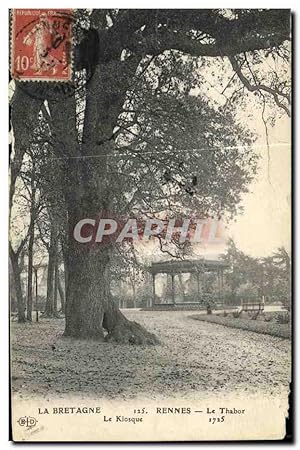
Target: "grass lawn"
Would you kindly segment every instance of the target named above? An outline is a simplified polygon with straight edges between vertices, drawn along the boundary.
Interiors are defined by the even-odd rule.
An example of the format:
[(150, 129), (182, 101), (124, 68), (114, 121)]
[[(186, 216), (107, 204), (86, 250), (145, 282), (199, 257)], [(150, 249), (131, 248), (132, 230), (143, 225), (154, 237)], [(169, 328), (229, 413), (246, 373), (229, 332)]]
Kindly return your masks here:
[(251, 320), (248, 316), (247, 318), (241, 317), (235, 318), (231, 315), (223, 316), (220, 314), (213, 314), (209, 315), (206, 314), (202, 315), (195, 315), (191, 316), (192, 319), (223, 325), (228, 327), (237, 328), (248, 331), (252, 331), (257, 333), (261, 333), (282, 338), (291, 339), (291, 324), (280, 324), (276, 322), (274, 317), (271, 321), (264, 321), (259, 319), (255, 320)]

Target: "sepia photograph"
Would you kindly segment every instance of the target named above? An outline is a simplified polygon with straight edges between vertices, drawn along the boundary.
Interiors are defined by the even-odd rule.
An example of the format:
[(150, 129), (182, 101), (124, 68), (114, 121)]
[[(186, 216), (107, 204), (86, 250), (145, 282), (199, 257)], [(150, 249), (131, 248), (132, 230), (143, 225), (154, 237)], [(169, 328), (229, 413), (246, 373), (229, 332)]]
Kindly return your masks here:
[(292, 313), (292, 146), (291, 142), (292, 38), (291, 10), (285, 9), (10, 9), (9, 14), (9, 293), (11, 437), (14, 442), (85, 442), (291, 441)]

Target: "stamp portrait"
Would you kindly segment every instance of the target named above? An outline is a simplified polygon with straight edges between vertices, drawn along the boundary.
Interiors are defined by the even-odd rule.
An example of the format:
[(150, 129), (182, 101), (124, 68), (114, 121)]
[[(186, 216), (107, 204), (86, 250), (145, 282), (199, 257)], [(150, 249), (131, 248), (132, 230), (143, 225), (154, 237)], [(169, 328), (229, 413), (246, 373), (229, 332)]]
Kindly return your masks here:
[(72, 10), (68, 9), (64, 9), (59, 11), (47, 9), (15, 9), (13, 12), (11, 34), (11, 74), (14, 79), (21, 81), (70, 81), (72, 76)]

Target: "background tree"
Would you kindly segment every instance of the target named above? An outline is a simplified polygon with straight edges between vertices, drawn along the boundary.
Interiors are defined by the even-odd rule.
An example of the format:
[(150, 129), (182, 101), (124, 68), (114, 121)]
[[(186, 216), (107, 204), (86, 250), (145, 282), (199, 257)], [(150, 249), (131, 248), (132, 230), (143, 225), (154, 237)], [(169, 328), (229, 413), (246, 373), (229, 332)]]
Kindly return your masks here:
[(227, 302), (234, 304), (240, 304), (241, 299), (256, 299), (264, 297), (267, 303), (280, 302), (289, 307), (290, 305), (290, 258), (287, 251), (282, 247), (280, 248), (270, 256), (262, 258), (253, 258), (238, 249), (234, 241), (231, 239), (228, 241), (226, 254), (223, 256), (223, 260), (229, 264), (229, 268), (225, 272), (225, 286)]
[[(26, 315), (27, 320), (32, 321), (33, 285), (33, 267), (44, 254), (43, 246), (48, 252), (49, 230), (54, 227), (58, 230), (62, 227), (63, 217), (65, 210), (61, 204), (61, 188), (56, 188), (59, 181), (59, 164), (53, 157), (48, 141), (49, 130), (41, 112), (38, 117), (37, 125), (32, 134), (32, 139), (28, 148), (24, 153), (24, 157), (15, 180), (14, 192), (12, 197), (11, 222), (10, 258), (12, 262), (12, 270), (15, 278), (20, 279), (16, 286), (21, 286), (21, 278), (27, 275), (27, 302), (20, 300), (20, 296), (25, 297), (21, 288), (15, 289), (19, 297), (20, 313), (21, 321), (25, 320), (23, 311), (27, 310)], [(54, 255), (50, 261), (48, 273), (54, 284), (54, 273), (59, 262), (56, 250), (61, 233), (57, 235), (53, 241)], [(24, 260), (26, 264), (26, 273), (24, 273)], [(18, 243), (20, 244), (15, 252), (14, 248)], [(55, 292), (52, 286), (52, 292), (53, 296)], [(23, 264), (18, 263), (22, 258)]]
[(268, 284), (269, 291), (268, 293), (270, 297), (276, 300), (281, 300), (288, 309), (291, 305), (291, 267), (290, 256), (287, 250), (283, 247), (279, 247), (273, 254), (270, 258), (272, 263), (267, 265), (265, 272), (266, 272), (265, 280), (267, 280)]

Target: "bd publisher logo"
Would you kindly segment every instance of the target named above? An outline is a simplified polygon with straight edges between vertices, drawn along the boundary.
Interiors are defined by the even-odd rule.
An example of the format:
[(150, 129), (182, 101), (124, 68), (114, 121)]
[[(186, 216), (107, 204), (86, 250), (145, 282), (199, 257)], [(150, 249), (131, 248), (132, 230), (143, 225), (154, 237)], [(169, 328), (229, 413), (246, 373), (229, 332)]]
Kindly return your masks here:
[(19, 417), (18, 424), (21, 426), (26, 426), (27, 428), (31, 428), (35, 426), (37, 424), (37, 420), (36, 419), (32, 417), (25, 416), (20, 418)]

